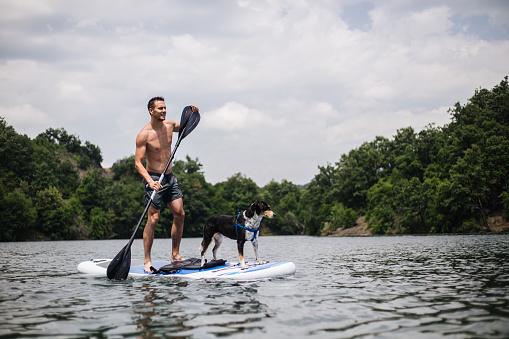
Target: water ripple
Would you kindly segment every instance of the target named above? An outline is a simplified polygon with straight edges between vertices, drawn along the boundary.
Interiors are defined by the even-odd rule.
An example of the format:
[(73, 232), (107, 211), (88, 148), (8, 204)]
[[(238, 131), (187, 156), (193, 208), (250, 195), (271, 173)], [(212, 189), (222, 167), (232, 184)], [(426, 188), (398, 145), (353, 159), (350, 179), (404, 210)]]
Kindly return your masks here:
[[(260, 244), (263, 257), (272, 261), (291, 260), (297, 264), (297, 273), (293, 276), (247, 283), (216, 281), (195, 281), (176, 278), (151, 277), (114, 283), (105, 278), (85, 276), (76, 272), (76, 264), (92, 257), (112, 257), (126, 241), (91, 241), (24, 243), (1, 243), (0, 263), (0, 337), (103, 337), (246, 338), (293, 338), (297, 337), (324, 338), (405, 338), (409, 337), (428, 338), (452, 337), (457, 338), (509, 338), (509, 234), (471, 236), (427, 236), (336, 238), (302, 237), (261, 237)], [(169, 239), (157, 239), (154, 244), (153, 252), (162, 258), (170, 256)], [(225, 242), (218, 254), (229, 261), (237, 261), (235, 242)], [(200, 239), (182, 239), (182, 254), (195, 257)], [(133, 245), (133, 257), (142, 257), (142, 242), (137, 239)]]

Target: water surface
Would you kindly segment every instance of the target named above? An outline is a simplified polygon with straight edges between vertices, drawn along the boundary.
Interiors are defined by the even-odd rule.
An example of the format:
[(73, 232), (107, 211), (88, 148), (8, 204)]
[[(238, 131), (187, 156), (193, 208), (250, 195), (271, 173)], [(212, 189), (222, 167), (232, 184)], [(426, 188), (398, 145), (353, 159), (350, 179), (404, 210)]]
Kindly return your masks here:
[[(408, 236), (386, 237), (260, 237), (260, 250), (263, 259), (274, 261), (294, 261), (298, 272), (293, 276), (253, 282), (196, 281), (179, 278), (151, 277), (112, 282), (105, 278), (87, 276), (78, 273), (76, 267), (79, 262), (94, 258), (111, 258), (126, 244), (127, 240), (0, 243), (0, 337), (123, 338), (127, 337), (226, 338), (369, 338), (377, 337), (396, 338), (509, 338), (509, 234), (486, 235)], [(170, 239), (156, 239), (153, 250), (153, 259), (168, 259), (170, 254)], [(197, 257), (200, 239), (183, 239), (181, 250), (184, 257)], [(237, 262), (235, 242), (225, 240), (219, 251), (219, 256), (232, 262)], [(142, 241), (137, 239), (133, 245), (133, 258), (142, 258)], [(248, 243), (245, 252), (248, 262), (255, 256)]]

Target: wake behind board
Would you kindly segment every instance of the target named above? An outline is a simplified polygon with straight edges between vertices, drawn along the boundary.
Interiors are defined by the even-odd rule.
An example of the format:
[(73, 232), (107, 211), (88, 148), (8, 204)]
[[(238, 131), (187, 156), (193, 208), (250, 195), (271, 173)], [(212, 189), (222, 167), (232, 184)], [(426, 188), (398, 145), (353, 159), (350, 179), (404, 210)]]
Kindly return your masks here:
[[(248, 269), (241, 269), (240, 264), (231, 264), (227, 262), (222, 265), (205, 269), (180, 269), (175, 273), (161, 273), (153, 274), (145, 272), (143, 266), (143, 260), (136, 260), (131, 260), (131, 267), (129, 273), (129, 277), (145, 277), (149, 276), (170, 277), (180, 277), (192, 279), (219, 279), (243, 281), (257, 280), (262, 279), (294, 274), (296, 270), (294, 262), (271, 262), (264, 264), (259, 264), (255, 263), (251, 264), (247, 263)], [(106, 276), (107, 268), (112, 259), (94, 259), (80, 263), (77, 268), (80, 273), (102, 276)], [(154, 267), (158, 269), (171, 263), (167, 261), (153, 260), (152, 263)]]

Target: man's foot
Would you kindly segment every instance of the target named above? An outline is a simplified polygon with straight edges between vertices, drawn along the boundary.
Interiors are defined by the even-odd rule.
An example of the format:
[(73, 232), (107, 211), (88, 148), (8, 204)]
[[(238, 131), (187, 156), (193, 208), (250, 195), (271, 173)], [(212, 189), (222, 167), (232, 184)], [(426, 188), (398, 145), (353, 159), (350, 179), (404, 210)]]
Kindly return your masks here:
[(184, 257), (183, 259), (180, 255), (175, 255), (177, 256), (172, 256), (171, 261), (171, 263), (175, 263), (179, 262), (184, 261)]
[(153, 273), (157, 270), (152, 266), (151, 262), (148, 262), (144, 264), (144, 271), (147, 273)]

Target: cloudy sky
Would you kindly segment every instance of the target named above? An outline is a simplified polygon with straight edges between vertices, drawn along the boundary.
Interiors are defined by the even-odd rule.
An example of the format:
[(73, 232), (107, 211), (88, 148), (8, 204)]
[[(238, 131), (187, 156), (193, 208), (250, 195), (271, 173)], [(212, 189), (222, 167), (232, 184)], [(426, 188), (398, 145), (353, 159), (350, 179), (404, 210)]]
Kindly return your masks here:
[(318, 172), (318, 166), (334, 163), (345, 153), (378, 135), (391, 138), (399, 128), (411, 126), (418, 132), (431, 122), (442, 126), (451, 120), (447, 110), (457, 102), (465, 104), (479, 86), (490, 89), (509, 74), (509, 3), (505, 0), (408, 1), (402, 0), (367, 1), (339, 0), (247, 0), (147, 1), (0, 0), (0, 115), (19, 132), (33, 138), (48, 128), (60, 128), (100, 147), (104, 158), (103, 167), (110, 167), (115, 161), (134, 154), (136, 134), (150, 119), (145, 105), (152, 96), (165, 96), (168, 109), (167, 119), (179, 120), (183, 107), (189, 104), (198, 105), (202, 118), (200, 124), (182, 143), (176, 155), (176, 159), (197, 158), (203, 165), (206, 180), (214, 184), (240, 172), (262, 186), (271, 181), (285, 179), (297, 184), (307, 184)]

